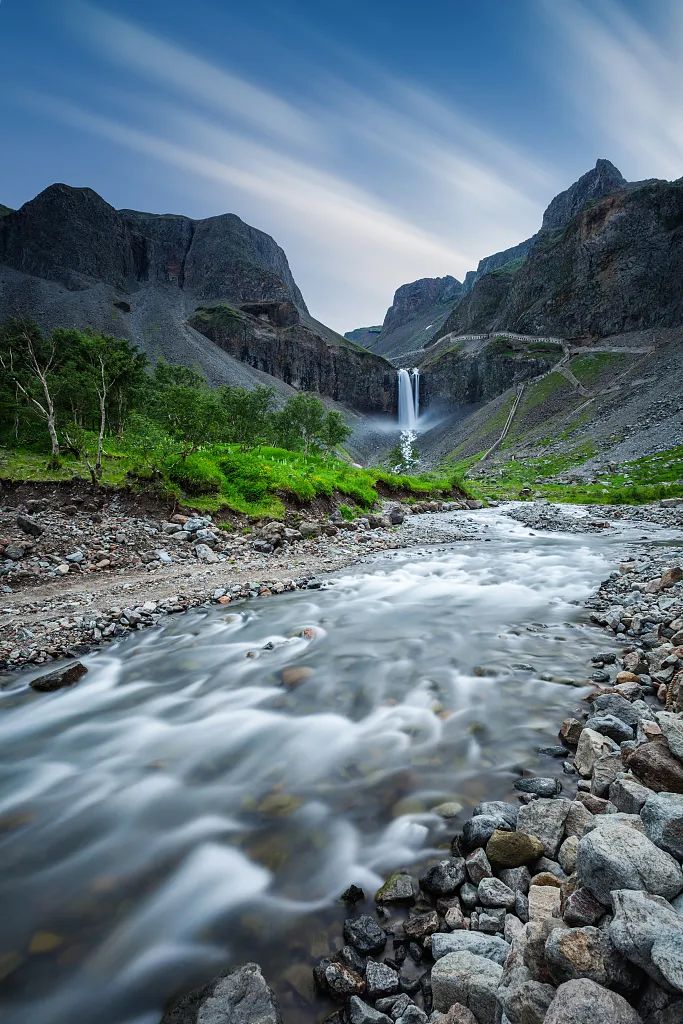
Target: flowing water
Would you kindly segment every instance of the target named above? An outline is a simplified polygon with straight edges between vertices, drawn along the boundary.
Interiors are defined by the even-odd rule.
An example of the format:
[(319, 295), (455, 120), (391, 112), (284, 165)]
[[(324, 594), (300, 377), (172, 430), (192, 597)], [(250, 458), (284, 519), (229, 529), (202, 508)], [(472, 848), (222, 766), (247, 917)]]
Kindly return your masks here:
[(337, 895), (352, 882), (372, 893), (386, 871), (422, 861), (456, 830), (431, 810), (446, 799), (463, 804), (463, 818), (478, 799), (506, 797), (520, 770), (559, 772), (559, 763), (535, 754), (537, 746), (554, 742), (559, 720), (578, 703), (580, 692), (556, 681), (586, 676), (588, 659), (606, 640), (588, 622), (582, 602), (617, 555), (603, 536), (538, 534), (496, 512), (478, 512), (479, 537), (431, 549), (411, 550), (344, 572), (320, 589), (187, 614), (87, 659), (89, 673), (76, 688), (49, 695), (35, 695), (22, 676), (11, 678), (0, 695), (0, 901), (0, 966), (3, 1024), (156, 1024), (166, 997), (232, 963), (256, 958), (281, 997), (286, 1024), (314, 1021), (326, 1013), (311, 991), (310, 963), (340, 945), (343, 914)]

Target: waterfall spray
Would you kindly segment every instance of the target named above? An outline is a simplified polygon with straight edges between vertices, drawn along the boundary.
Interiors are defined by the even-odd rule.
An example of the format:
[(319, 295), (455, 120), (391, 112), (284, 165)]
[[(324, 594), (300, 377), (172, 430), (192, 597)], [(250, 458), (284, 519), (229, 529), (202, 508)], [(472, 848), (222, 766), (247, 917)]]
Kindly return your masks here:
[(412, 431), (416, 430), (419, 413), (419, 371), (416, 367), (411, 373), (405, 369), (398, 369), (398, 422), (400, 429)]

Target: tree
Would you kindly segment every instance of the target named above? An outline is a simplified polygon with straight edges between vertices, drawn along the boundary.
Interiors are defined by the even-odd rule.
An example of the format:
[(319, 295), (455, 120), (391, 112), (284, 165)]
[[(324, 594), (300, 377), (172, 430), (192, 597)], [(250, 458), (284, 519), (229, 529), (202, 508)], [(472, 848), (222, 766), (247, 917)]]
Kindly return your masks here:
[(222, 408), (225, 433), (225, 440), (237, 444), (244, 448), (257, 446), (267, 441), (272, 429), (271, 413), (274, 401), (274, 392), (272, 388), (260, 386), (251, 391), (241, 387), (222, 386), (217, 389), (216, 396)]
[(273, 425), (277, 442), (283, 447), (293, 450), (331, 450), (339, 444), (349, 435), (350, 431), (340, 414), (336, 412), (328, 412), (322, 402), (317, 396), (307, 393), (300, 393), (288, 399), (282, 410), (273, 416)]
[(0, 329), (0, 368), (14, 387), (16, 395), (22, 399), (45, 421), (51, 445), (51, 466), (59, 465), (60, 448), (56, 425), (56, 399), (60, 383), (59, 372), (63, 366), (65, 353), (60, 350), (54, 334), (48, 338), (44, 337), (35, 324), (24, 320), (11, 320)]
[(225, 428), (224, 412), (215, 390), (210, 389), (205, 380), (198, 372), (187, 367), (159, 362), (156, 366), (149, 385), (149, 412), (167, 433), (179, 440), (182, 445), (180, 457), (184, 460), (201, 446), (221, 437)]

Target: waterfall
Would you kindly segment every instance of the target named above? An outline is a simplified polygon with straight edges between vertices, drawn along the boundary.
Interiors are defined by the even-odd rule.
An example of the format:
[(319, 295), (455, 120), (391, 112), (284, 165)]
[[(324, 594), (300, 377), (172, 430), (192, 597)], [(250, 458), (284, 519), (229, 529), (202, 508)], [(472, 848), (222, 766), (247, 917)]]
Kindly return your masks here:
[(398, 422), (401, 430), (416, 430), (419, 413), (419, 371), (416, 367), (411, 373), (405, 369), (398, 369)]

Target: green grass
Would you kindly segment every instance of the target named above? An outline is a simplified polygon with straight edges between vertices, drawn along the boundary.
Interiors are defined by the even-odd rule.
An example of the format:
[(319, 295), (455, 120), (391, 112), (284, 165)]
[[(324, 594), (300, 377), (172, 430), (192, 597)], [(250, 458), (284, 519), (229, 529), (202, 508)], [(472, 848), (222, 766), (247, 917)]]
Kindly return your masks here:
[[(349, 499), (345, 506), (353, 517), (356, 508), (370, 509), (383, 494), (409, 501), (427, 497), (445, 497), (453, 494), (455, 489), (465, 490), (454, 470), (416, 475), (395, 474), (377, 467), (359, 469), (339, 459), (269, 447), (244, 450), (235, 445), (211, 445), (182, 459), (176, 454), (168, 454), (156, 461), (161, 478), (121, 441), (110, 439), (107, 446), (102, 483), (111, 486), (157, 487), (164, 494), (200, 510), (215, 512), (225, 509), (253, 518), (276, 518), (282, 516), (287, 505), (305, 505), (321, 498), (339, 500), (340, 496)], [(0, 480), (49, 482), (79, 478), (90, 480), (85, 462), (66, 454), (59, 469), (47, 469), (47, 454), (26, 450), (0, 448)]]
[(626, 369), (625, 361), (630, 359), (629, 354), (621, 353), (601, 352), (597, 353), (580, 355), (571, 360), (569, 366), (574, 375), (582, 384), (587, 385), (593, 384), (607, 373), (611, 373), (615, 368)]
[[(596, 454), (595, 444), (588, 443), (569, 450), (565, 453), (513, 461), (491, 467), (487, 478), (469, 481), (477, 496), (506, 500), (518, 498), (522, 489), (527, 488), (553, 501), (583, 504), (640, 504), (658, 500), (664, 497), (683, 497), (683, 445), (624, 464), (615, 474), (598, 474), (594, 483), (566, 483), (556, 480), (539, 484), (535, 482), (538, 477), (550, 478), (555, 477), (581, 464)], [(465, 470), (462, 464), (456, 464), (455, 469)]]
[(196, 309), (190, 320), (191, 325), (200, 325), (214, 327), (230, 327), (244, 318), (240, 312), (229, 306), (224, 304), (219, 304), (211, 307), (205, 307), (201, 306)]

